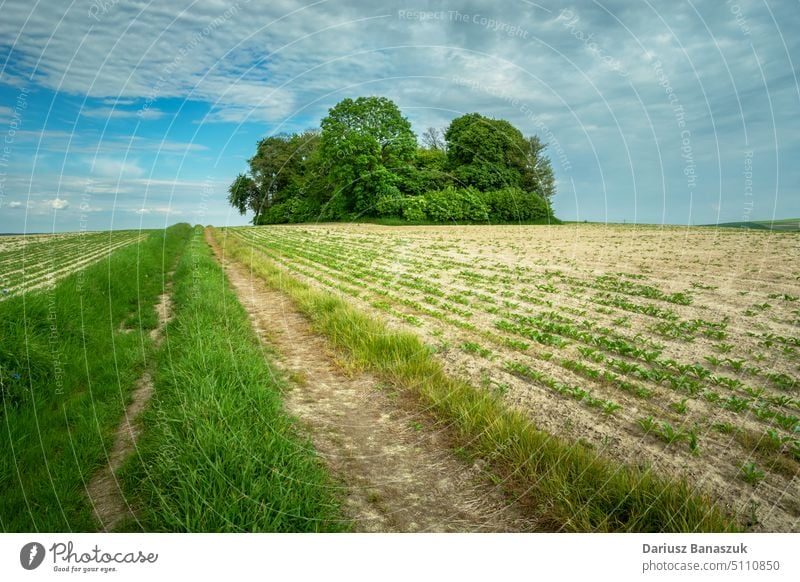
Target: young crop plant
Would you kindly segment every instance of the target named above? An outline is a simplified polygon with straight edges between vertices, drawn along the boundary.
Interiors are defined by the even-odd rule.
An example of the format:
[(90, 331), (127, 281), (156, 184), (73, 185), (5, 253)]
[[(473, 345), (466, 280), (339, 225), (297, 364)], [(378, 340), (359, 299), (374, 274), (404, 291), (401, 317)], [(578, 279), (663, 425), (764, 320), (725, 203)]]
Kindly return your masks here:
[(689, 448), (692, 454), (697, 455), (700, 453), (698, 436), (695, 427), (687, 432)]
[(662, 422), (659, 430), (657, 436), (667, 444), (672, 444), (679, 441), (688, 439), (688, 435), (682, 429), (674, 427), (670, 422), (665, 421)]
[(765, 478), (765, 472), (757, 467), (754, 461), (743, 464), (740, 468), (739, 475), (742, 480), (755, 486)]
[(645, 434), (649, 434), (655, 431), (657, 427), (657, 423), (652, 416), (648, 416), (637, 420), (637, 422), (644, 432)]
[(623, 405), (620, 405), (611, 401), (602, 401), (602, 413), (608, 415), (613, 414), (617, 410), (621, 409)]
[(784, 394), (774, 395), (767, 397), (770, 402), (774, 405), (780, 407), (794, 407), (796, 408), (800, 407), (800, 401), (794, 400), (789, 396)]
[(750, 400), (733, 395), (727, 399), (723, 401), (723, 406), (727, 409), (732, 411), (738, 413), (748, 410), (750, 404)]
[(718, 286), (710, 285), (705, 284), (701, 282), (692, 282), (691, 281), (690, 286), (695, 289), (708, 290), (714, 290), (718, 289)]
[(800, 432), (800, 419), (795, 415), (775, 413), (773, 418), (777, 425), (790, 432), (796, 433)]
[(468, 341), (461, 344), (462, 350), (468, 353), (476, 354), (484, 358), (488, 359), (492, 359), (492, 354), (491, 350), (484, 348), (479, 344), (475, 342)]
[(743, 368), (746, 363), (745, 360), (738, 359), (726, 358), (724, 361), (728, 366), (736, 372), (741, 372)]
[(670, 403), (669, 407), (674, 411), (679, 414), (685, 414), (687, 411), (687, 399), (682, 399), (681, 401), (677, 402)]
[(734, 348), (733, 344), (721, 342), (721, 343), (715, 345), (714, 347), (721, 353), (730, 353), (733, 349)]
[(578, 346), (577, 349), (584, 357), (591, 360), (596, 363), (600, 363), (604, 361), (605, 357), (596, 349), (588, 346)]

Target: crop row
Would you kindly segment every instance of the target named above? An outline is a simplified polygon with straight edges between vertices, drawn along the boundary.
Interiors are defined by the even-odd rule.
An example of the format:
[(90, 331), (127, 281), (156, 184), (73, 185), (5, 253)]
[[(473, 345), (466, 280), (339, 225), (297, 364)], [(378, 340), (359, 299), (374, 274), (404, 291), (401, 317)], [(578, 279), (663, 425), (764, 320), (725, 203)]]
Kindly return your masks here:
[(147, 235), (136, 231), (117, 231), (109, 233), (74, 233), (66, 235), (55, 235), (51, 237), (38, 237), (28, 244), (19, 244), (0, 252), (0, 299), (8, 297), (23, 291), (30, 291), (51, 284), (74, 271), (85, 267), (109, 255), (115, 250), (143, 239)]

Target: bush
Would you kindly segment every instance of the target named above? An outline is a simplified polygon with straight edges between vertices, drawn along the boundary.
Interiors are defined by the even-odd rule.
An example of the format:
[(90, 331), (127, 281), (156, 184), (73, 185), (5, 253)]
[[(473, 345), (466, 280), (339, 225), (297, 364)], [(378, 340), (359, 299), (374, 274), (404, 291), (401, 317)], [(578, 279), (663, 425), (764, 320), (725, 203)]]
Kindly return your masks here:
[(403, 211), (405, 200), (405, 198), (400, 196), (385, 196), (377, 200), (375, 206), (375, 210), (378, 217), (399, 217), (403, 215)]
[(423, 196), (403, 198), (403, 218), (410, 221), (423, 221), (427, 220), (427, 202)]
[(315, 221), (319, 218), (319, 208), (310, 200), (298, 198), (292, 198), (288, 200), (272, 206), (262, 213), (258, 220), (258, 224), (266, 224), (297, 223)]
[(513, 187), (484, 192), (471, 187), (465, 188), (448, 187), (440, 190), (431, 190), (420, 196), (384, 196), (377, 201), (375, 208), (377, 216), (402, 218), (408, 221), (417, 222), (426, 221), (444, 223), (452, 222), (463, 223), (512, 223), (517, 222), (556, 221), (551, 212), (545, 199), (536, 194)]
[(473, 188), (458, 189), (453, 187), (448, 187), (442, 190), (430, 191), (423, 196), (427, 203), (427, 213), (428, 219), (437, 222), (487, 222), (489, 218), (488, 208), (479, 191)]
[(552, 213), (545, 199), (534, 193), (513, 187), (483, 192), (480, 194), (489, 210), (489, 220), (494, 223), (509, 222), (526, 222), (553, 218)]

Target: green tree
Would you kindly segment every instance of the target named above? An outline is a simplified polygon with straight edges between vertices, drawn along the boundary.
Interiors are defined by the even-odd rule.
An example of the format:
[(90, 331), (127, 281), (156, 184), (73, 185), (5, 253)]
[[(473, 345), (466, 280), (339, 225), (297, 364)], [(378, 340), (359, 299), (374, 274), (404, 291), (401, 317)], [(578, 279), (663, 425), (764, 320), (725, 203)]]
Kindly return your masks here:
[(228, 202), (243, 215), (249, 210), (253, 210), (258, 216), (258, 211), (261, 206), (261, 196), (258, 188), (254, 180), (248, 176), (240, 173), (229, 188)]
[(269, 136), (259, 141), (255, 155), (248, 160), (249, 173), (237, 175), (229, 190), (229, 202), (243, 214), (252, 209), (255, 223), (295, 222), (348, 219), (355, 214), (377, 216), (402, 216), (412, 220), (501, 221), (538, 220), (552, 217), (548, 204), (555, 193), (555, 181), (550, 161), (544, 154), (545, 146), (537, 136), (526, 137), (509, 122), (472, 113), (454, 119), (445, 132), (430, 127), (422, 136), (423, 147), (419, 146), (408, 121), (392, 101), (382, 97), (363, 97), (356, 99), (345, 99), (329, 110), (320, 130), (313, 129), (300, 133)]
[(267, 137), (259, 142), (256, 154), (249, 161), (251, 174), (264, 196), (263, 205), (267, 208), (286, 201), (303, 193), (309, 177), (309, 169), (320, 141), (319, 131), (308, 130), (300, 134), (284, 134)]
[(487, 118), (475, 112), (454, 119), (446, 131), (448, 168), (462, 185), (472, 186), (484, 191), (496, 190), (504, 188), (519, 188), (527, 192), (536, 193), (549, 202), (555, 192), (555, 180), (550, 160), (544, 153), (546, 146), (538, 136), (524, 137), (522, 133), (506, 120)]
[(527, 138), (527, 149), (525, 153), (525, 162), (522, 172), (522, 180), (520, 185), (524, 190), (537, 193), (550, 204), (552, 197), (556, 191), (554, 174), (550, 159), (543, 154), (547, 144), (542, 143), (539, 137), (535, 135)]
[(320, 156), (322, 166), (327, 169), (328, 180), (336, 195), (340, 197), (340, 207), (343, 212), (374, 214), (375, 203), (382, 197), (399, 196), (402, 183), (401, 175), (413, 161), (417, 145), (415, 136), (408, 121), (392, 101), (383, 97), (361, 97), (355, 100), (345, 99), (332, 108), (321, 124)]
[(488, 118), (476, 113), (469, 113), (453, 120), (445, 132), (448, 165), (455, 178), (464, 186), (472, 186), (484, 191), (519, 185), (521, 180), (521, 169), (524, 165), (525, 153), (528, 148), (524, 135), (507, 121)]

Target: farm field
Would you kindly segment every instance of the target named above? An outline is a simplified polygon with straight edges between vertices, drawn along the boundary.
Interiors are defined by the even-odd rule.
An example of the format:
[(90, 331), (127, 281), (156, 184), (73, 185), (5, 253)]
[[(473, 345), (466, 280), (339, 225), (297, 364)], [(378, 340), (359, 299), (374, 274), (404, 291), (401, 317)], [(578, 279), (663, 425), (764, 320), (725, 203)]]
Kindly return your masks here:
[(715, 225), (709, 225), (709, 226), (729, 228), (757, 229), (764, 230), (771, 230), (783, 232), (800, 232), (800, 219), (784, 219), (780, 220), (749, 221), (741, 222), (722, 223)]
[(790, 233), (727, 229), (586, 225), (551, 227), (497, 226), (392, 227), (324, 224), (308, 226), (226, 228), (226, 233), (310, 285), (337, 293), (357, 307), (387, 319), (393, 327), (418, 333), (448, 372), (500, 397), (509, 408), (523, 411), (537, 427), (577, 443), (608, 458), (676, 477), (685, 476), (696, 489), (707, 492), (752, 531), (797, 531), (800, 512), (800, 433), (798, 383), (800, 372), (800, 240)]
[(25, 291), (30, 291), (49, 286), (73, 272), (83, 268), (107, 256), (116, 250), (130, 244), (144, 240), (148, 234), (137, 231), (114, 231), (110, 232), (81, 232), (58, 234), (7, 236), (0, 237), (0, 301)]
[[(126, 246), (54, 283), (52, 289), (17, 294), (0, 303), (0, 418), (4, 427), (0, 441), (0, 531), (346, 531), (329, 475), (281, 405), (280, 391), (286, 383), (270, 366), (243, 311), (203, 239), (203, 228), (183, 224), (144, 233), (141, 244), (131, 245), (132, 238), (98, 233), (89, 240), (113, 239)], [(25, 243), (47, 245), (55, 256), (74, 256), (75, 236), (58, 236)]]
[(0, 304), (0, 415), (6, 425), (0, 448), (0, 529), (11, 531), (724, 531), (793, 531), (797, 529), (798, 405), (798, 307), (795, 239), (791, 235), (752, 231), (577, 225), (554, 227), (391, 227), (347, 224), (205, 229), (184, 224), (157, 231), (9, 239), (5, 252), (39, 250), (38, 274)]

